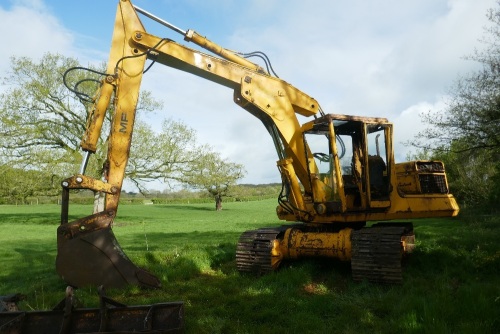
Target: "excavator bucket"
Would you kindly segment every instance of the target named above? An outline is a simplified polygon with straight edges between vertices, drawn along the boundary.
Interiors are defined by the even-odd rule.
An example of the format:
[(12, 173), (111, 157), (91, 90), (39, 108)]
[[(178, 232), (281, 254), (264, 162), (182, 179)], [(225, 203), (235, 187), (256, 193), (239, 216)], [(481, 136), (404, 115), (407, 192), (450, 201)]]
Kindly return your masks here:
[(152, 288), (157, 288), (161, 286), (159, 279), (147, 271), (136, 266), (126, 255), (116, 239), (111, 227), (114, 216), (113, 212), (102, 212), (68, 223), (67, 202), (63, 198), (63, 208), (61, 218), (61, 224), (57, 230), (57, 246), (56, 269), (59, 275), (70, 285), (74, 287), (93, 286), (103, 286), (107, 288), (119, 288), (129, 285), (137, 285)]

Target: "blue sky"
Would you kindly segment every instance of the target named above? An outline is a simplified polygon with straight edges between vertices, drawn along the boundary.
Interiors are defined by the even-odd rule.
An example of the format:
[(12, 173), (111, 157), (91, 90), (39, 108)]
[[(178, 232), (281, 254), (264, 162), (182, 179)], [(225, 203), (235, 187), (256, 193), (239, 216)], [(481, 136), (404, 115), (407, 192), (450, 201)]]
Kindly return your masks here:
[[(244, 52), (265, 51), (279, 76), (317, 99), (325, 112), (386, 117), (395, 123), (396, 159), (402, 161), (410, 149), (400, 143), (412, 138), (421, 127), (418, 114), (425, 111), (439, 112), (444, 108), (448, 91), (456, 78), (477, 68), (477, 64), (462, 58), (482, 46), (478, 41), (487, 25), (486, 10), (497, 6), (496, 0), (349, 0), (221, 0), (217, 1), (205, 0), (134, 0), (134, 4), (183, 29), (192, 29), (227, 48)], [(199, 141), (209, 144), (232, 161), (244, 164), (248, 173), (243, 182), (248, 183), (279, 182), (280, 178), (275, 164), (276, 156), (272, 143), (261, 123), (232, 103), (232, 91), (212, 83), (156, 64), (144, 78), (142, 88), (151, 91), (154, 97), (163, 101), (165, 107), (145, 119), (156, 128), (167, 117), (183, 121), (197, 132)], [(4, 35), (0, 56), (0, 77), (9, 69), (9, 56), (28, 56), (36, 59), (48, 51), (78, 58), (82, 64), (106, 62), (118, 0), (65, 1), (61, 0), (0, 0), (0, 28)], [(143, 17), (143, 22), (149, 33), (182, 41), (183, 37)]]

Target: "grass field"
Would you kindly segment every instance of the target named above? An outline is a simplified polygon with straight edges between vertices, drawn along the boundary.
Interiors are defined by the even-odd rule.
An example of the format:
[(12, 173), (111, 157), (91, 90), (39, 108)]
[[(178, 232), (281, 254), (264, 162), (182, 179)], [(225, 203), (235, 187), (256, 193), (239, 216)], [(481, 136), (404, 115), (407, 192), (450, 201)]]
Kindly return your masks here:
[[(225, 203), (223, 212), (215, 212), (213, 204), (173, 205), (122, 205), (115, 223), (114, 232), (122, 248), (135, 263), (148, 269), (161, 278), (162, 290), (142, 290), (136, 287), (107, 291), (109, 296), (128, 305), (138, 305), (172, 301), (184, 301), (186, 333), (500, 333), (500, 216), (459, 217), (454, 219), (430, 219), (414, 221), (418, 247), (405, 265), (404, 284), (395, 286), (352, 282), (349, 264), (320, 259), (288, 263), (277, 273), (261, 277), (239, 274), (236, 269), (234, 255), (238, 237), (245, 230), (282, 224), (275, 216), (276, 200)], [(25, 310), (49, 310), (64, 297), (65, 284), (55, 273), (56, 231), (59, 221), (59, 207), (55, 205), (35, 206), (0, 206), (0, 295), (20, 292), (28, 297), (19, 305)], [(96, 289), (86, 288), (77, 290), (76, 296), (84, 307), (98, 307)], [(71, 206), (71, 215), (75, 218), (89, 215), (91, 206)]]

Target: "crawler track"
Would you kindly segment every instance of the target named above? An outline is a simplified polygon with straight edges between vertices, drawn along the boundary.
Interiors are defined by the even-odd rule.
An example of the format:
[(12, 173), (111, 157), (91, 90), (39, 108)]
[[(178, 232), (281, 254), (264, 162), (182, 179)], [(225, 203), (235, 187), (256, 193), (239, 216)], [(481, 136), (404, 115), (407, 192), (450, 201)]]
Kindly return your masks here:
[[(366, 280), (373, 282), (390, 284), (401, 283), (402, 279), (402, 262), (404, 254), (402, 239), (413, 242), (413, 226), (408, 223), (380, 223), (371, 227), (354, 230), (351, 235), (352, 249), (351, 265), (353, 280), (358, 281)], [(270, 273), (277, 269), (272, 266), (272, 250), (274, 241), (282, 237), (282, 233), (291, 226), (284, 226), (275, 228), (265, 228), (247, 231), (241, 235), (237, 245), (236, 254), (237, 269), (241, 272), (246, 272), (261, 275)], [(406, 244), (407, 248), (412, 248), (412, 244)]]
[(274, 271), (271, 262), (271, 251), (273, 244), (273, 242), (282, 231), (284, 231), (284, 228), (262, 228), (262, 229), (246, 231), (240, 237), (237, 245), (236, 256), (237, 269), (241, 272), (248, 272), (255, 273), (259, 275), (263, 275)]
[(402, 282), (402, 261), (404, 253), (401, 240), (403, 236), (408, 236), (413, 235), (413, 230), (411, 224), (405, 224), (393, 226), (384, 224), (368, 228), (364, 228), (353, 232), (352, 237), (352, 257), (351, 262), (352, 276), (355, 281), (367, 280), (372, 282), (393, 284)]

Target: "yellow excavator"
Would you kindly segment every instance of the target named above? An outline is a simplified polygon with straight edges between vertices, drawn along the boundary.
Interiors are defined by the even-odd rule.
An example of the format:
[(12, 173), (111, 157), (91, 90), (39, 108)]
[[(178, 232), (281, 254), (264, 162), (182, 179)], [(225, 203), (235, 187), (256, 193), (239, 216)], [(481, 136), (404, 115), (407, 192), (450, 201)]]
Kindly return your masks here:
[[(456, 216), (460, 208), (450, 193), (443, 164), (438, 161), (418, 161), (395, 163), (393, 147), (393, 125), (387, 119), (324, 113), (315, 99), (276, 76), (274, 72), (250, 61), (243, 55), (221, 47), (192, 30), (185, 31), (134, 5), (128, 0), (119, 0), (106, 75), (95, 95), (81, 144), (84, 156), (79, 173), (63, 181), (61, 223), (57, 231), (57, 273), (70, 285), (76, 287), (89, 286), (122, 287), (130, 283), (150, 287), (160, 287), (160, 280), (151, 273), (133, 264), (118, 244), (112, 230), (113, 221), (116, 216), (130, 148), (141, 81), (147, 60), (187, 72), (232, 89), (234, 102), (260, 120), (272, 138), (278, 157), (277, 165), (282, 181), (282, 189), (278, 199), (277, 216), (288, 223), (278, 228), (265, 228), (244, 232), (239, 239), (236, 251), (236, 264), (239, 271), (263, 274), (277, 270), (284, 260), (311, 257), (329, 257), (351, 262), (353, 279), (395, 284), (402, 280), (402, 258), (414, 248), (413, 225), (406, 220), (415, 218)], [(104, 210), (72, 222), (68, 221), (69, 196), (72, 189), (87, 189), (105, 194)], [(102, 180), (84, 175), (91, 154), (95, 153), (107, 110), (113, 110), (106, 161)], [(158, 37), (147, 33), (138, 15), (145, 16), (183, 35), (185, 40), (207, 50), (210, 54), (185, 46), (167, 38)], [(299, 124), (298, 114), (310, 121)], [(267, 65), (267, 57), (259, 53)]]

